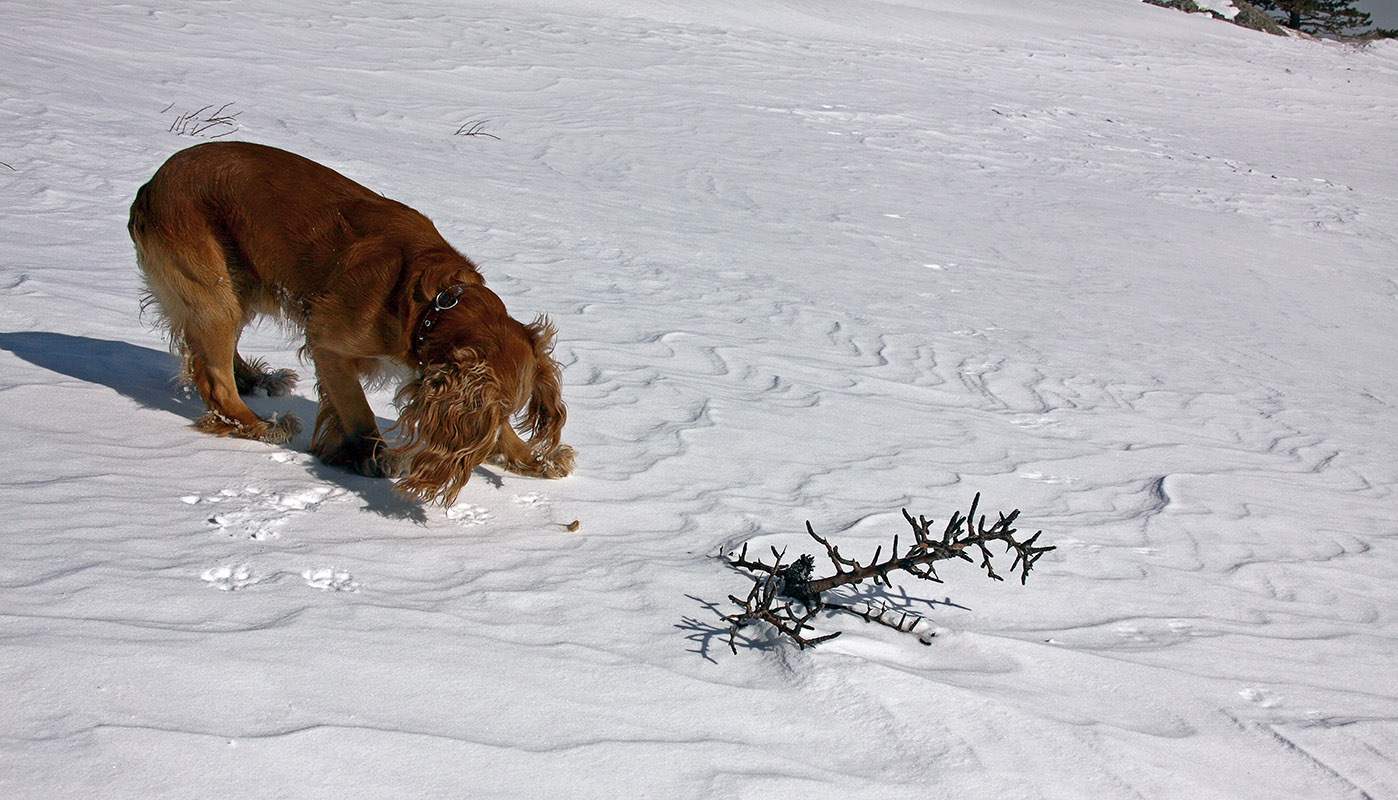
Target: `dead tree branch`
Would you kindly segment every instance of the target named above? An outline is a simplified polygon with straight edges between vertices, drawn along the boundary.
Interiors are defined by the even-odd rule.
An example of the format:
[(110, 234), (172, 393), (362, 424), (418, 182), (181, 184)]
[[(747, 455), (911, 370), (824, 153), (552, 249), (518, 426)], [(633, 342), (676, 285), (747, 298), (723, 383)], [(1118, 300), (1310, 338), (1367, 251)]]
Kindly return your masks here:
[(940, 561), (959, 559), (974, 563), (978, 553), (980, 565), (991, 580), (1004, 580), (994, 569), (990, 544), (999, 541), (1016, 556), (1010, 570), (1018, 570), (1022, 585), (1040, 556), (1056, 548), (1036, 545), (1042, 530), (1021, 541), (1013, 525), (1020, 512), (998, 513), (998, 520), (988, 526), (986, 516), (976, 517), (980, 494), (976, 494), (966, 515), (954, 511), (940, 537), (932, 533), (933, 521), (921, 516), (915, 519), (904, 508), (903, 515), (913, 532), (913, 542), (900, 551), (900, 538), (895, 534), (886, 560), (881, 545), (867, 564), (841, 554), (838, 546), (816, 533), (808, 520), (806, 524), (807, 534), (823, 548), (834, 572), (826, 577), (813, 578), (816, 557), (805, 553), (791, 564), (783, 565), (784, 552), (772, 548), (773, 563), (749, 559), (746, 543), (736, 557), (725, 555), (731, 566), (747, 572), (755, 584), (745, 600), (729, 596), (742, 610), (722, 618), (730, 624), (729, 646), (736, 653), (734, 637), (739, 629), (755, 621), (766, 622), (797, 642), (802, 649), (836, 637), (839, 632), (815, 637), (804, 634), (816, 614), (825, 609), (841, 611), (909, 633), (922, 621), (914, 615), (869, 603), (864, 610), (825, 601), (822, 594), (841, 586), (854, 586), (866, 580), (891, 588), (889, 574), (902, 571), (924, 580), (942, 583), (934, 565)]
[(721, 618), (731, 624), (729, 642), (732, 652), (737, 653), (734, 637), (738, 629), (753, 621), (764, 621), (794, 640), (802, 649), (836, 637), (840, 632), (814, 637), (806, 637), (801, 631), (813, 627), (808, 623), (821, 610), (821, 606), (807, 606), (804, 613), (798, 613), (790, 602), (778, 602), (786, 583), (783, 576), (793, 571), (806, 570), (809, 576), (809, 556), (802, 556), (796, 564), (782, 567), (781, 562), (784, 553), (773, 549), (774, 563), (765, 577), (757, 578), (745, 601), (730, 594), (729, 599), (743, 609), (741, 613)]

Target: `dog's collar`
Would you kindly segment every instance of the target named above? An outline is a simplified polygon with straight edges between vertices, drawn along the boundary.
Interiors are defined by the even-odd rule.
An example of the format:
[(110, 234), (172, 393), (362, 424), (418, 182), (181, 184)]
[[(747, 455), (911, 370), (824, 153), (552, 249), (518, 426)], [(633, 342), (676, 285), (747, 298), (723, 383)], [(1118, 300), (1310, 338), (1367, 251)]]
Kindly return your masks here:
[(427, 335), (436, 324), (439, 314), (454, 307), (459, 303), (459, 299), (466, 289), (466, 284), (455, 284), (440, 291), (435, 297), (432, 305), (424, 314), (417, 327), (414, 339), (414, 348), (419, 367), (424, 366), (421, 350)]

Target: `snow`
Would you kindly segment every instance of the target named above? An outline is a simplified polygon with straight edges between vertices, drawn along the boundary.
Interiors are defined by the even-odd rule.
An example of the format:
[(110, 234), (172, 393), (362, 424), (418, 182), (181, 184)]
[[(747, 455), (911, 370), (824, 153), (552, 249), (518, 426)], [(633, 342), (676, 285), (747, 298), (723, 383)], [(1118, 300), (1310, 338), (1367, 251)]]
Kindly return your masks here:
[(1233, 20), (1239, 12), (1238, 8), (1229, 0), (1196, 0), (1196, 4), (1200, 9), (1217, 13), (1229, 20)]
[[(1398, 279), (1393, 260), (1398, 219), (1398, 47), (1282, 39), (1128, 0), (771, 2), (342, 0), (91, 3), (0, 4), (0, 194), (0, 444), (10, 458), (0, 485), (0, 796), (28, 798), (289, 797), (1075, 797), (1398, 797), (1398, 460)], [(522, 319), (547, 312), (558, 325), (577, 474), (557, 482), (480, 470), (452, 509), (426, 509), (396, 498), (388, 484), (317, 465), (302, 434), (288, 448), (206, 437), (190, 429), (200, 404), (170, 385), (175, 365), (147, 318), (124, 220), (133, 193), (170, 153), (213, 136), (270, 143), (306, 155), (427, 213)], [(898, 508), (943, 520), (979, 491), (983, 510), (1021, 509), (1020, 528), (1055, 546), (1024, 585), (991, 583), (971, 564), (946, 565), (943, 585), (903, 581), (904, 602), (937, 633), (930, 643), (844, 615), (820, 620), (843, 636), (811, 652), (750, 627), (732, 655), (720, 617), (748, 584), (713, 556), (729, 545), (805, 547), (804, 521), (863, 558), (906, 528)], [(268, 324), (244, 337), (251, 355), (294, 368), (297, 340)], [(255, 410), (314, 419), (313, 380), (292, 396), (254, 399)], [(191, 137), (170, 131), (183, 114), (226, 105), (224, 122)], [(394, 415), (387, 388), (372, 396), (385, 425)], [(452, 135), (468, 122), (497, 138)]]

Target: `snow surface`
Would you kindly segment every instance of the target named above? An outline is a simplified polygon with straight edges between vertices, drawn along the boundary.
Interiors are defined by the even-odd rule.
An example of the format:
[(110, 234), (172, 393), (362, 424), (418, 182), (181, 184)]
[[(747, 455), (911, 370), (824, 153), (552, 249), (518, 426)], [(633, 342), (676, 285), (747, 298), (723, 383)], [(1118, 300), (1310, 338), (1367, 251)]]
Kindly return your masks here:
[(1196, 4), (1200, 9), (1217, 13), (1229, 20), (1233, 20), (1239, 12), (1238, 8), (1233, 4), (1232, 0), (1196, 0)]
[[(51, 1), (0, 4), (0, 443), (9, 457), (0, 488), (0, 796), (19, 798), (306, 797), (1398, 798), (1398, 343), (1398, 158), (1398, 48), (1282, 39), (1128, 0), (499, 1)], [(481, 469), (449, 511), (399, 501), (388, 484), (317, 466), (302, 435), (287, 448), (203, 436), (188, 427), (201, 408), (175, 388), (165, 342), (137, 314), (141, 289), (124, 225), (131, 196), (171, 152), (216, 135), (294, 149), (429, 214), (523, 319), (545, 311), (558, 323), (577, 475), (552, 483)], [(943, 520), (979, 491), (983, 510), (1022, 509), (1021, 527), (1056, 545), (1025, 585), (991, 583), (970, 564), (946, 565), (943, 585), (904, 581), (905, 606), (928, 617), (932, 643), (844, 616), (820, 620), (843, 637), (807, 652), (752, 627), (731, 655), (719, 617), (748, 583), (713, 556), (725, 545), (804, 547), (804, 520), (864, 558), (905, 528), (899, 507)], [(295, 339), (267, 324), (244, 340), (275, 367), (295, 366)], [(312, 380), (294, 395), (254, 406), (314, 419)], [(181, 116), (226, 105), (227, 122), (179, 136)], [(372, 397), (385, 424), (394, 417), (387, 389)], [(452, 135), (467, 122), (496, 137)]]

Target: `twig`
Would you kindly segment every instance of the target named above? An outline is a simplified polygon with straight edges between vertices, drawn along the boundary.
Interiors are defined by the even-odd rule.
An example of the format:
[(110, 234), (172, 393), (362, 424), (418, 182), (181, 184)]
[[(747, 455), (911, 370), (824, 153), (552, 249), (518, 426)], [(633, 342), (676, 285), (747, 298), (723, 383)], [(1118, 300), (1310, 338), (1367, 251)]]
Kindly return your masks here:
[[(825, 608), (833, 610), (843, 611), (859, 617), (868, 622), (879, 624), (904, 633), (911, 633), (917, 626), (923, 622), (923, 618), (905, 611), (899, 611), (884, 604), (876, 605), (870, 602), (865, 604), (862, 610), (857, 607), (834, 603), (826, 603)], [(899, 616), (895, 621), (892, 616), (895, 613)]]
[[(213, 108), (212, 103), (194, 111), (181, 114), (174, 120), (168, 130), (178, 135), (199, 136), (212, 129), (227, 128), (206, 138), (217, 138), (236, 132), (239, 128), (234, 120), (244, 112), (224, 113), (235, 103), (229, 102), (208, 114), (206, 118), (200, 116)], [(173, 103), (160, 113), (167, 113), (174, 105)]]
[(494, 139), (500, 141), (499, 137), (483, 131), (483, 127), (487, 124), (488, 121), (480, 121), (474, 122), (468, 121), (460, 126), (453, 135), (460, 136), (482, 136)]

